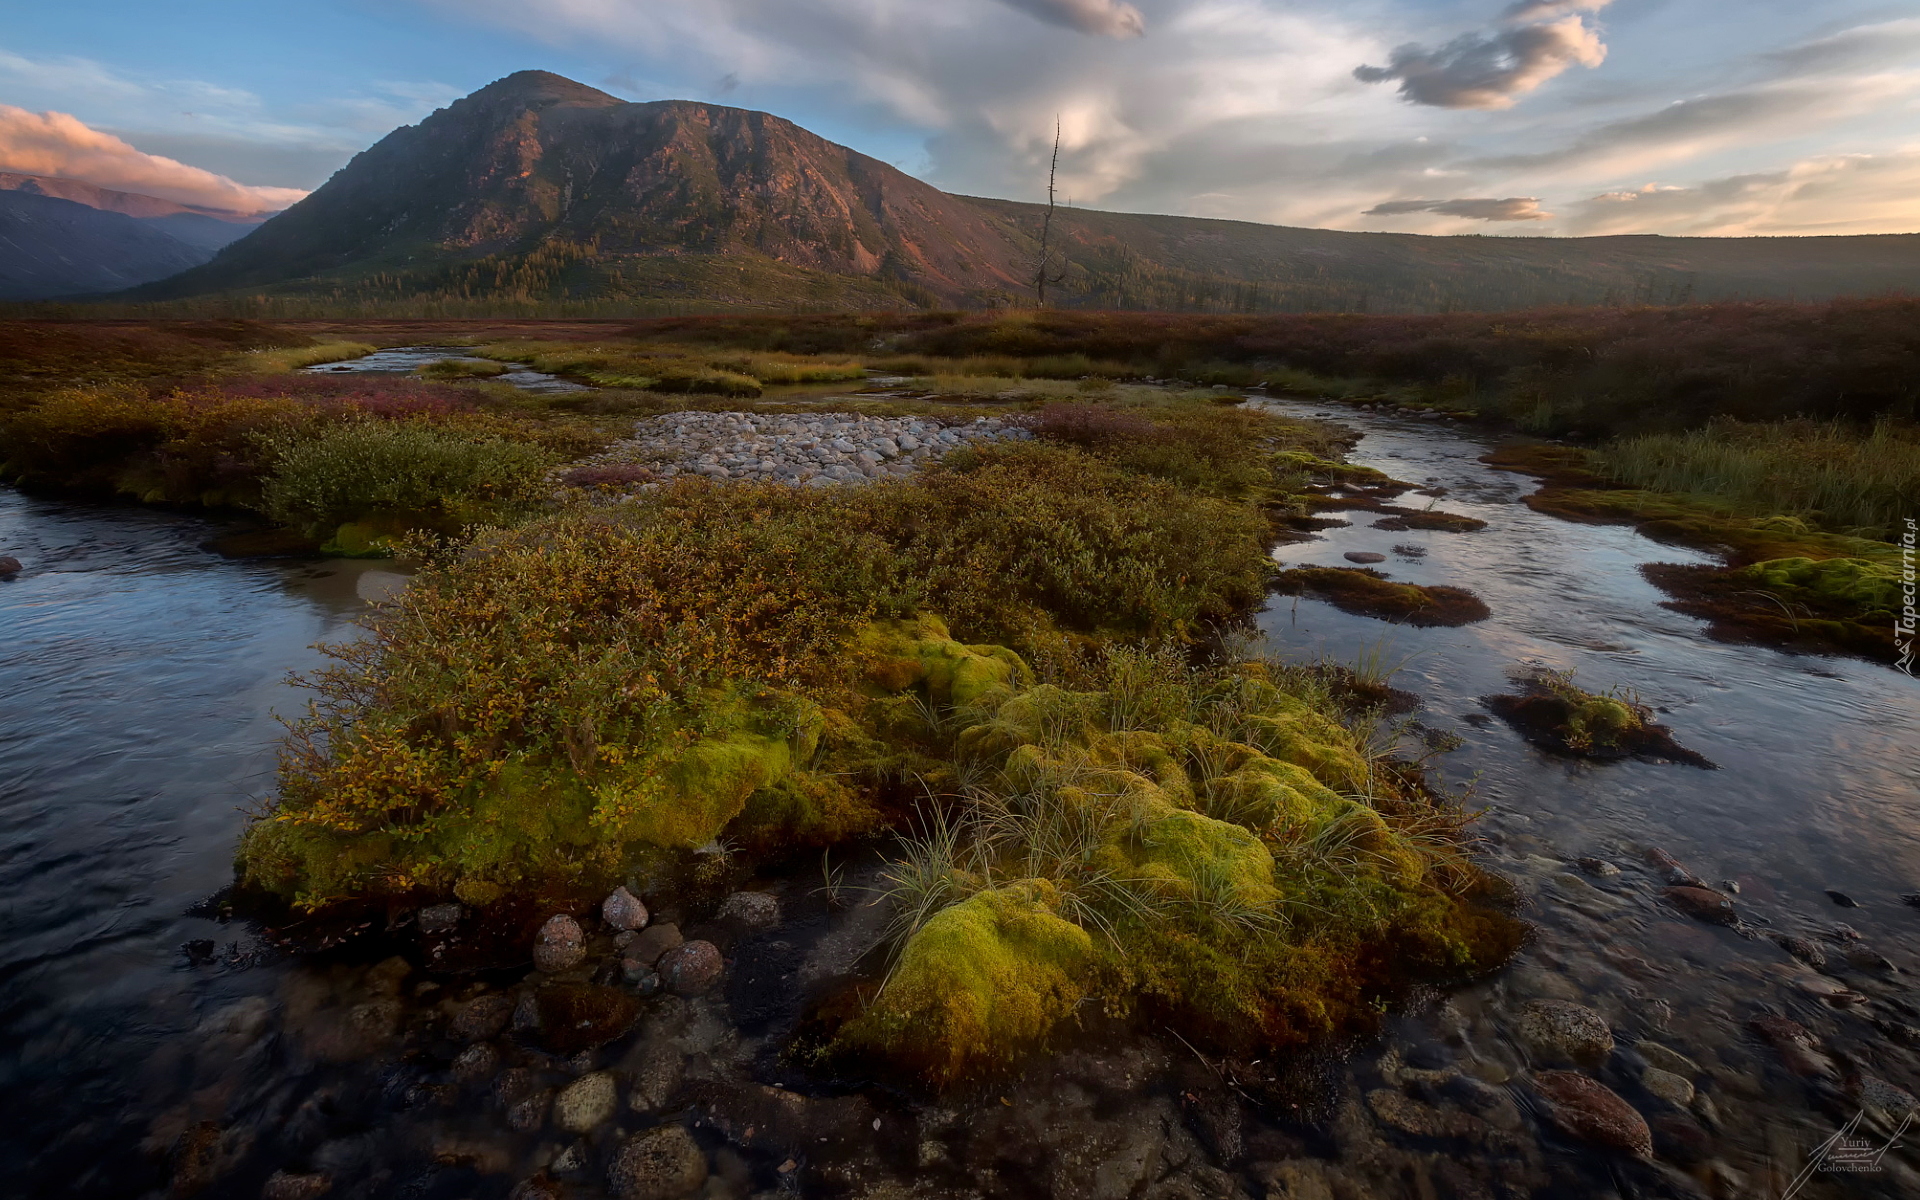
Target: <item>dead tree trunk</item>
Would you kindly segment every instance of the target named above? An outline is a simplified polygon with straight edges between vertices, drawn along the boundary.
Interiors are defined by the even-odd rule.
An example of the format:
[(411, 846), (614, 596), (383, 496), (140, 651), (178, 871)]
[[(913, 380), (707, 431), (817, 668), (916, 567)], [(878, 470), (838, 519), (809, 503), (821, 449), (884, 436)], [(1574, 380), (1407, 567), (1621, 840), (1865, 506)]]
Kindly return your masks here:
[(1051, 240), (1051, 230), (1056, 208), (1056, 185), (1058, 157), (1061, 135), (1060, 121), (1057, 116), (1055, 137), (1051, 157), (1047, 190), (1047, 205), (1043, 217), (1033, 281), (1037, 307), (1045, 307), (1048, 287), (1063, 282), (1066, 276), (1065, 266), (1056, 274), (1053, 270)]

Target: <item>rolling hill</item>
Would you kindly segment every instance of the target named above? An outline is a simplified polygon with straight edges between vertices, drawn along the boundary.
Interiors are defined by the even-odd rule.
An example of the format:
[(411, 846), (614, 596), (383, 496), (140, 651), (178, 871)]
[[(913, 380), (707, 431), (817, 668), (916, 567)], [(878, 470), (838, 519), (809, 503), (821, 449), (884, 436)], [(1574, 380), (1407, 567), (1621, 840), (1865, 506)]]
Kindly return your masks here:
[[(546, 72), (522, 72), (492, 84), (375, 143), (311, 195), (199, 266), (125, 296), (154, 300), (221, 294), (312, 297), (336, 302), (679, 299), (702, 304), (825, 307), (980, 307), (1029, 301), (1041, 205), (952, 195), (771, 114), (687, 101), (632, 103)], [(1053, 297), (1061, 306), (1204, 311), (1431, 311), (1746, 298), (1812, 299), (1920, 287), (1920, 235), (1764, 239), (1440, 237), (1302, 229), (1229, 221), (1073, 210), (1056, 219), (1070, 261)]]

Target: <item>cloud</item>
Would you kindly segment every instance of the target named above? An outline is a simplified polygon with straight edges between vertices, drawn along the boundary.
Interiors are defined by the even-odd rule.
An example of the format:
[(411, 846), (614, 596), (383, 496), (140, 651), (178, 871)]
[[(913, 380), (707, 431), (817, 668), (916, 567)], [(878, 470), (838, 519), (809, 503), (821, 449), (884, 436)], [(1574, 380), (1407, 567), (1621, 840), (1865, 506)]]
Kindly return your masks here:
[(1602, 193), (1575, 205), (1567, 231), (1583, 235), (1646, 233), (1698, 236), (1755, 236), (1910, 233), (1920, 229), (1920, 148), (1886, 154), (1823, 156), (1806, 159), (1785, 169), (1730, 176), (1687, 187), (1649, 183), (1639, 188)]
[(1508, 27), (1492, 33), (1466, 33), (1433, 50), (1413, 42), (1392, 50), (1388, 67), (1359, 66), (1352, 75), (1365, 84), (1400, 80), (1399, 92), (1410, 103), (1448, 108), (1503, 109), (1515, 105), (1518, 96), (1531, 92), (1575, 65), (1598, 67), (1608, 54), (1597, 30), (1586, 25), (1579, 13), (1604, 7), (1610, 0), (1519, 0), (1501, 18)]
[(1613, 0), (1517, 0), (1500, 15), (1503, 22), (1511, 24), (1534, 23), (1586, 12), (1595, 12), (1608, 6)]
[(1511, 197), (1502, 199), (1484, 198), (1465, 198), (1446, 200), (1410, 200), (1385, 202), (1365, 211), (1364, 216), (1390, 216), (1428, 213), (1493, 222), (1531, 221), (1551, 219), (1554, 214), (1542, 211), (1538, 197)]
[(1001, 0), (1001, 2), (1046, 22), (1088, 34), (1119, 38), (1141, 37), (1145, 31), (1144, 18), (1137, 8), (1117, 0)]
[(243, 213), (256, 213), (283, 209), (307, 194), (299, 189), (245, 186), (230, 178), (165, 157), (144, 153), (117, 137), (91, 128), (71, 115), (55, 112), (36, 113), (0, 104), (0, 170), (73, 179), (116, 190), (146, 194), (184, 204)]

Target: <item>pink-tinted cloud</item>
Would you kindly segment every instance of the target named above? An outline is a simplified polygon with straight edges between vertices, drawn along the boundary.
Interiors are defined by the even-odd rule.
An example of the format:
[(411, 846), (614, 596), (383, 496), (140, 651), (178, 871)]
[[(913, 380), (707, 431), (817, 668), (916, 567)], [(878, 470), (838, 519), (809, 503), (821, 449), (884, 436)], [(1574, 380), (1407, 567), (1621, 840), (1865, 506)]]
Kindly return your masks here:
[(1504, 28), (1488, 34), (1466, 33), (1437, 48), (1408, 43), (1392, 51), (1388, 67), (1362, 66), (1353, 70), (1354, 78), (1370, 83), (1399, 80), (1399, 91), (1409, 103), (1450, 108), (1502, 109), (1574, 66), (1598, 67), (1608, 52), (1597, 30), (1587, 25), (1579, 13), (1603, 8), (1610, 0), (1520, 0), (1503, 14)]
[(230, 178), (168, 158), (144, 153), (117, 137), (91, 128), (71, 115), (55, 112), (36, 113), (0, 104), (0, 170), (73, 179), (116, 190), (150, 195), (183, 204), (238, 213), (259, 213), (283, 209), (307, 194), (300, 189), (245, 186)]

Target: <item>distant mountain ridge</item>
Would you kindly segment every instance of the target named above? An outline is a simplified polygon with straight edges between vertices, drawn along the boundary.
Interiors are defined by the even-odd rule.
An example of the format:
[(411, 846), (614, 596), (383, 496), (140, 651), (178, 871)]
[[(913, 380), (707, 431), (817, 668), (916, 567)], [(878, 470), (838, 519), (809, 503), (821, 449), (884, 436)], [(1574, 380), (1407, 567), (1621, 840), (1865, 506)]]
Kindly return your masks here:
[(169, 276), (208, 260), (218, 249), (248, 234), (264, 217), (178, 203), (153, 196), (104, 188), (82, 181), (14, 172), (0, 172), (0, 300), (35, 300), (117, 290)]
[[(631, 103), (549, 72), (521, 72), (491, 84), (368, 148), (316, 191), (202, 265), (132, 292), (128, 298), (161, 299), (221, 293), (330, 297), (341, 301), (676, 298), (713, 303), (850, 307), (981, 306), (1029, 301), (1042, 206), (950, 194), (771, 114), (688, 101)], [(1771, 239), (1438, 237), (1317, 230), (1182, 217), (1064, 210), (1054, 223), (1069, 261), (1052, 297), (1065, 306), (1154, 309), (1423, 311), (1750, 297), (1810, 299), (1920, 287), (1920, 235)]]

